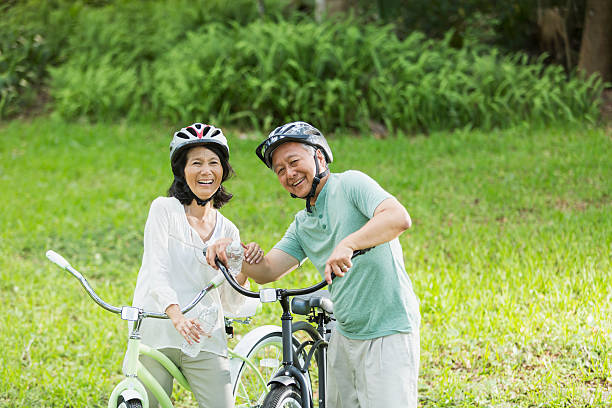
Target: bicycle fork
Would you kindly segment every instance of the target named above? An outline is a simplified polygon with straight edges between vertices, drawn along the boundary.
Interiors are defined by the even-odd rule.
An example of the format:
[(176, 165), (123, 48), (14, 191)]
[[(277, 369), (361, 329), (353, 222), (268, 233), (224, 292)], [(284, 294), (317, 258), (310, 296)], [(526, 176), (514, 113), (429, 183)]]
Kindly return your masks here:
[(302, 406), (313, 408), (309, 385), (306, 379), (306, 375), (295, 366), (294, 361), (293, 345), (292, 341), (293, 337), (293, 329), (292, 322), (293, 318), (290, 312), (290, 308), (289, 301), (283, 295), (279, 301), (283, 309), (283, 313), (281, 318), (283, 361), (283, 368), (279, 371), (275, 377), (270, 380), (270, 384), (275, 384), (287, 386), (296, 385), (299, 387), (302, 401)]
[(113, 390), (108, 402), (108, 408), (117, 408), (120, 395), (126, 401), (133, 399), (141, 400), (142, 402), (143, 408), (148, 408), (149, 404), (147, 392), (142, 384), (137, 378), (137, 373), (139, 361), (138, 360), (140, 341), (139, 337), (130, 336), (127, 348), (125, 370), (125, 377)]
[(120, 396), (126, 401), (133, 399), (142, 401), (143, 408), (149, 408), (149, 402), (148, 395), (143, 383), (149, 388), (162, 407), (167, 408), (173, 407), (170, 397), (166, 393), (158, 382), (142, 364), (139, 360), (139, 354), (146, 355), (156, 360), (186, 389), (190, 390), (189, 384), (178, 368), (173, 364), (171, 360), (158, 350), (149, 347), (141, 343), (140, 325), (143, 317), (139, 316), (133, 320), (129, 320), (133, 322), (133, 327), (129, 336), (124, 368), (125, 377), (113, 390), (109, 399), (108, 408), (117, 408)]

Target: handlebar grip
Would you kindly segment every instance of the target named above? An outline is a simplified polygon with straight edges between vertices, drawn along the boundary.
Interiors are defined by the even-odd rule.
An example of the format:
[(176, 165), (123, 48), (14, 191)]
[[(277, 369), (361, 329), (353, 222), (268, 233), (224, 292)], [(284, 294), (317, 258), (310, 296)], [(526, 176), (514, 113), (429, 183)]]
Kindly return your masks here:
[(47, 258), (52, 262), (59, 266), (59, 267), (63, 269), (67, 269), (71, 267), (70, 263), (63, 257), (54, 251), (49, 249), (46, 253)]
[(362, 249), (354, 251), (352, 256), (351, 259), (352, 259), (369, 251), (375, 247), (370, 247), (368, 248)]

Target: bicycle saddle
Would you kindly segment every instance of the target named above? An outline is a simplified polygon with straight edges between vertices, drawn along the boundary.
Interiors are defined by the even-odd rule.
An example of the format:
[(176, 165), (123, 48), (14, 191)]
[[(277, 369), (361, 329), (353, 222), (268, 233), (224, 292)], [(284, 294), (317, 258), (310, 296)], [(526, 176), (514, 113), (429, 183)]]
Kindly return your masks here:
[(333, 303), (330, 298), (330, 294), (328, 290), (320, 290), (311, 294), (303, 295), (299, 295), (292, 298), (291, 303), (291, 309), (293, 313), (304, 315), (308, 315), (313, 308), (318, 308), (329, 314), (333, 314)]

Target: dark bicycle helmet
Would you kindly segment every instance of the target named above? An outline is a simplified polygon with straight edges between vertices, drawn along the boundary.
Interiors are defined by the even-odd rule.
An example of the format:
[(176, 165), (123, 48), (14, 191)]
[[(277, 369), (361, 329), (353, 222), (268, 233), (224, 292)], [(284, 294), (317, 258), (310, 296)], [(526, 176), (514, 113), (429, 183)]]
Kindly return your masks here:
[(175, 132), (172, 140), (170, 144), (170, 157), (172, 163), (178, 152), (187, 147), (191, 147), (197, 145), (203, 145), (212, 143), (217, 146), (224, 157), (220, 157), (225, 160), (229, 160), (229, 149), (227, 140), (222, 131), (214, 126), (200, 123), (194, 123)]
[(319, 168), (319, 163), (316, 156), (316, 151), (321, 150), (328, 164), (333, 161), (333, 154), (323, 134), (315, 127), (303, 121), (296, 121), (278, 127), (270, 133), (266, 139), (256, 149), (256, 154), (264, 163), (268, 168), (272, 169), (272, 155), (276, 148), (284, 143), (291, 142), (296, 142), (306, 144), (312, 146), (315, 150), (314, 158), (315, 164), (315, 173), (310, 192), (304, 197), (298, 197), (291, 193), (292, 198), (301, 198), (306, 200), (306, 208), (307, 212), (311, 212), (310, 199), (315, 196), (316, 189), (322, 179), (330, 173), (328, 168), (321, 172)]
[(332, 152), (323, 134), (315, 127), (303, 121), (296, 121), (278, 127), (270, 133), (266, 139), (256, 149), (256, 154), (264, 163), (267, 167), (272, 168), (272, 154), (277, 147), (286, 142), (297, 142), (307, 144), (312, 146), (316, 149), (320, 149), (324, 155), (327, 163), (331, 163), (333, 160)]

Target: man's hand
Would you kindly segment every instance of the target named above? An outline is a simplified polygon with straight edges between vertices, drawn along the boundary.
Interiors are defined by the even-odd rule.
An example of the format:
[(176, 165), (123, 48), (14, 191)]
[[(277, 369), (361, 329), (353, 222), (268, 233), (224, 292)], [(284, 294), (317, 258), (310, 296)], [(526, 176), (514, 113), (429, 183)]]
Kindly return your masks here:
[(334, 250), (326, 262), (325, 269), (325, 279), (329, 285), (332, 283), (332, 272), (339, 277), (343, 277), (346, 272), (352, 267), (352, 263), (351, 258), (353, 254), (353, 249), (341, 242)]

